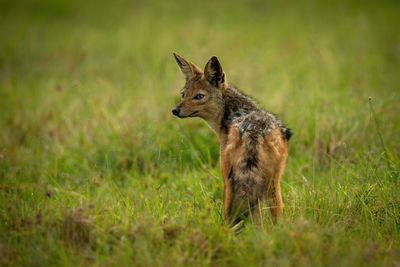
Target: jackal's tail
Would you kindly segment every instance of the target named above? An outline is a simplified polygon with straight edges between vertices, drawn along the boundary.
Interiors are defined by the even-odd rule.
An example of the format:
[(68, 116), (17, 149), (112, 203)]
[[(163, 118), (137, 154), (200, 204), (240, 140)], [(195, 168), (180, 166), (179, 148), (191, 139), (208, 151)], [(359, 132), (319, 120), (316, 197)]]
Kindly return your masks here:
[(259, 139), (259, 135), (249, 133), (244, 136), (246, 143), (245, 150), (241, 162), (237, 165), (235, 169), (231, 169), (229, 175), (229, 180), (231, 181), (232, 195), (232, 202), (229, 211), (231, 219), (235, 218), (233, 222), (239, 221), (244, 218), (248, 217), (251, 212), (258, 207), (259, 202), (262, 200), (265, 194), (266, 186), (266, 180), (260, 168), (259, 152), (258, 149), (260, 140)]

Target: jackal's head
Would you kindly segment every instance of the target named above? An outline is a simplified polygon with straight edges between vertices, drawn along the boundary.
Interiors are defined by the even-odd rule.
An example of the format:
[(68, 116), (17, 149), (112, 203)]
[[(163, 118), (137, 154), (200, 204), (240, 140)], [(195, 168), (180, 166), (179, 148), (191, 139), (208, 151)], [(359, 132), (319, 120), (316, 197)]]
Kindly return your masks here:
[(173, 52), (177, 63), (185, 77), (186, 81), (184, 88), (180, 92), (182, 97), (180, 102), (172, 111), (173, 115), (180, 117), (178, 118), (195, 117), (200, 117), (206, 120), (211, 120), (219, 115), (223, 109), (223, 99), (222, 97), (223, 91), (227, 85), (226, 77), (217, 58), (214, 56), (208, 61), (203, 72), (199, 67)]

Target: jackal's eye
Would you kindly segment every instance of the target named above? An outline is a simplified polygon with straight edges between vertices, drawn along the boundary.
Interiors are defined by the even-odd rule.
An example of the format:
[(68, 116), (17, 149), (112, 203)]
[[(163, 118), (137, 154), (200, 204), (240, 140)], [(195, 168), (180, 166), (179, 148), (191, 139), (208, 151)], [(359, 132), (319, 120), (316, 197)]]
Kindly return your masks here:
[(184, 98), (184, 93), (182, 91), (181, 96), (181, 98)]
[(204, 96), (203, 94), (197, 94), (194, 98), (194, 99), (199, 100), (205, 97)]

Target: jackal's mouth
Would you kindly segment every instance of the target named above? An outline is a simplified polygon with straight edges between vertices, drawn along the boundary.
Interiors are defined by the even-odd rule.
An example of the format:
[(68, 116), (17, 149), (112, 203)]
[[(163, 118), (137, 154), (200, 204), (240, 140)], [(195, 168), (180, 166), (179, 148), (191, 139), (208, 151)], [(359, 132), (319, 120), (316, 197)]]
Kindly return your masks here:
[(180, 119), (181, 118), (193, 117), (193, 115), (197, 115), (195, 114), (199, 113), (199, 111), (195, 111), (190, 114), (185, 116), (179, 115)]

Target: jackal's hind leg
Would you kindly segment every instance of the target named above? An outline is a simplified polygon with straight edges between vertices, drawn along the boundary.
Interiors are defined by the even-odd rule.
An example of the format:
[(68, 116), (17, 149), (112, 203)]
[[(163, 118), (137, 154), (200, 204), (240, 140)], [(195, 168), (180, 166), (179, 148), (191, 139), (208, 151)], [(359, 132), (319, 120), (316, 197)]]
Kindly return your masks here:
[(273, 223), (277, 223), (281, 217), (283, 212), (283, 205), (281, 193), (280, 184), (278, 180), (277, 182), (273, 182), (267, 189), (267, 197), (269, 209), (271, 213), (272, 217)]
[(224, 184), (223, 193), (223, 200), (224, 216), (224, 220), (226, 224), (228, 224), (232, 221), (230, 221), (230, 217), (232, 197), (231, 187), (230, 184)]

